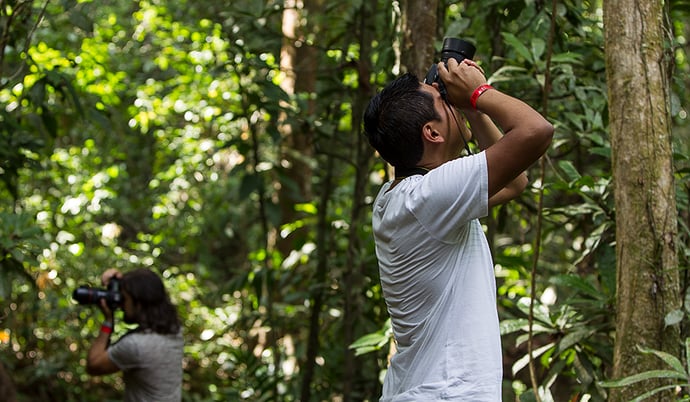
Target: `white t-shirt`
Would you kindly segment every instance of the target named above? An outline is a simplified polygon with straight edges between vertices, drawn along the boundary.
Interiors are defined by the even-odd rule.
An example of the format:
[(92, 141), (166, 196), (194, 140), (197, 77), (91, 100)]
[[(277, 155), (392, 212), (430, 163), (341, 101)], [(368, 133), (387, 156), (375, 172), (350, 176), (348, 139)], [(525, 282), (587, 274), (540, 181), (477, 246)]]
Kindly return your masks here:
[(397, 352), (393, 357), (385, 377), (381, 402), (424, 401), (482, 401), (495, 402), (501, 400), (502, 360), (496, 298), (496, 286), (490, 250), (478, 219), (488, 214), (488, 179), (486, 159), (484, 152), (451, 161), (427, 173), (406, 178), (389, 191), (391, 182), (384, 184), (374, 203), (373, 226), (382, 287), (397, 344)]

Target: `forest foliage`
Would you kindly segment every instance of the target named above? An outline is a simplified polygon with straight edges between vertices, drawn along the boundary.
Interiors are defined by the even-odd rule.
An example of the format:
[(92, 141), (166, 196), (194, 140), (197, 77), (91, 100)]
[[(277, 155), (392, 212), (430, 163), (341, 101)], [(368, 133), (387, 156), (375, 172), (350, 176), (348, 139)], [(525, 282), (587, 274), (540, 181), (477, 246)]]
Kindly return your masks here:
[[(295, 41), (318, 52), (315, 91), (289, 94), (280, 87), (283, 1), (166, 1), (10, 0), (1, 2), (0, 101), (0, 360), (21, 400), (94, 401), (119, 398), (123, 385), (119, 376), (89, 377), (83, 361), (102, 318), (97, 308), (75, 304), (70, 295), (81, 284), (97, 285), (103, 269), (148, 267), (161, 274), (185, 324), (184, 399), (189, 401), (238, 400), (377, 400), (388, 358), (390, 337), (371, 234), (369, 208), (380, 184), (388, 179), (388, 169), (363, 142), (360, 121), (365, 99), (401, 71), (397, 62), (401, 40), (399, 3), (388, 1), (318, 1), (319, 13), (302, 10), (302, 17), (321, 29)], [(493, 85), (541, 110), (556, 127), (554, 142), (543, 162), (529, 170), (530, 188), (516, 201), (496, 209), (483, 221), (495, 259), (505, 364), (504, 400), (532, 400), (526, 343), (531, 300), (535, 294), (532, 327), (540, 392), (557, 400), (605, 400), (613, 347), (615, 292), (615, 231), (601, 6), (598, 1), (568, 0), (549, 2), (530, 0), (493, 0), (485, 2), (444, 2), (437, 44), (446, 36), (467, 37), (477, 45), (477, 58)], [(688, 84), (688, 1), (674, 0), (669, 5), (668, 53), (674, 65), (671, 93), (679, 231), (678, 245), (683, 294), (687, 298), (687, 270), (690, 248)], [(287, 149), (283, 124), (311, 134), (308, 153)], [(308, 166), (312, 197), (304, 197), (292, 172), (294, 159)], [(668, 325), (685, 325), (686, 311), (666, 317)], [(286, 193), (295, 201), (288, 222), (281, 201)], [(126, 331), (126, 324), (116, 323), (116, 335)]]

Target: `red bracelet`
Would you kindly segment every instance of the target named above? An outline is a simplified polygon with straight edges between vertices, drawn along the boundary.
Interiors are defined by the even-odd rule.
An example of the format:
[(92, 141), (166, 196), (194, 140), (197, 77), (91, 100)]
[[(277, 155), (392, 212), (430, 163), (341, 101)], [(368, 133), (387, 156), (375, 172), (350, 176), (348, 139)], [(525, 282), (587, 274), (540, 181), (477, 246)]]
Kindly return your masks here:
[(105, 334), (110, 334), (113, 332), (113, 328), (112, 327), (105, 324), (103, 324), (100, 329), (100, 332), (107, 333)]
[(478, 99), (482, 94), (488, 90), (493, 89), (494, 89), (491, 85), (487, 84), (483, 84), (481, 85), (475, 89), (471, 96), (470, 101), (472, 108), (476, 110), (477, 108), (477, 103)]

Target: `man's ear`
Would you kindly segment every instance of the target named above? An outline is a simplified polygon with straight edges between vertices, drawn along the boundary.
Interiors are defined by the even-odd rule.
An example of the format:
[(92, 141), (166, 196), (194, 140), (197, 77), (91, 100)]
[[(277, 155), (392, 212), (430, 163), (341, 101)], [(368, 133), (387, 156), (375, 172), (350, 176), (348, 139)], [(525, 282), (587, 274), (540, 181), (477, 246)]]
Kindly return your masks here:
[(427, 142), (436, 143), (440, 143), (445, 141), (444, 137), (429, 123), (424, 125), (422, 135), (423, 139)]

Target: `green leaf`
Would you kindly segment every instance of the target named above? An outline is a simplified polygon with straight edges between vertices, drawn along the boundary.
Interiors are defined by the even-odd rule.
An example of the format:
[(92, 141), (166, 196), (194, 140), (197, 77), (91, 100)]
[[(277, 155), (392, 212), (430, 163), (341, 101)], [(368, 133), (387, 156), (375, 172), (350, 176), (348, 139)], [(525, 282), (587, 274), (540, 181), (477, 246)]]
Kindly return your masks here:
[[(512, 371), (513, 375), (514, 375), (525, 367), (529, 364), (530, 358), (529, 353), (527, 353), (515, 362), (512, 367)], [(550, 349), (556, 345), (554, 343), (550, 343), (532, 351), (532, 360), (540, 356)]]
[(520, 39), (517, 38), (513, 33), (503, 32), (502, 35), (508, 45), (514, 49), (518, 54), (518, 55), (522, 57), (527, 61), (533, 63), (534, 61), (532, 54), (529, 50), (523, 43)]
[(510, 320), (504, 320), (500, 322), (500, 334), (505, 335), (513, 333), (527, 327), (529, 322), (527, 319), (512, 319)]
[(533, 38), (531, 42), (531, 47), (532, 47), (531, 51), (533, 58), (533, 60), (537, 60), (541, 58), (543, 54), (546, 47), (546, 42), (541, 38)]
[(580, 293), (599, 300), (606, 298), (604, 294), (592, 285), (584, 278), (577, 275), (567, 274), (565, 275), (557, 275), (550, 279), (551, 283), (571, 289), (575, 289)]
[[(535, 319), (549, 325), (553, 324), (548, 312), (548, 308), (542, 305), (536, 300), (533, 310), (533, 315)], [(531, 299), (527, 297), (522, 297), (518, 302), (518, 307), (525, 315), (529, 316), (530, 305)]]
[(665, 352), (652, 349), (642, 346), (638, 346), (638, 350), (646, 354), (653, 354), (663, 360), (663, 361), (685, 377), (687, 373), (685, 368), (678, 358), (670, 354)]
[(570, 182), (574, 182), (581, 178), (580, 174), (577, 170), (572, 162), (567, 160), (559, 161), (558, 165), (565, 175)]
[[(681, 384), (670, 384), (672, 385), (667, 385), (656, 388), (638, 396), (631, 400), (630, 402), (641, 402), (646, 400), (651, 396), (658, 393), (668, 390), (676, 389), (679, 385), (683, 385)], [(680, 402), (688, 399), (682, 399), (678, 401)]]
[(379, 332), (368, 334), (363, 336), (358, 339), (349, 346), (350, 349), (354, 349), (361, 348), (367, 346), (380, 346), (384, 345), (388, 341), (388, 337), (384, 333)]
[(649, 371), (637, 374), (618, 380), (602, 381), (598, 383), (603, 387), (611, 388), (614, 387), (621, 387), (630, 385), (641, 381), (653, 379), (675, 379), (686, 380), (685, 375), (672, 370), (651, 370)]
[(681, 322), (685, 316), (685, 312), (681, 309), (677, 309), (670, 312), (666, 315), (664, 319), (665, 327), (675, 325)]
[(582, 56), (573, 52), (569, 52), (565, 53), (561, 53), (553, 55), (551, 59), (553, 63), (561, 63), (576, 64), (581, 65)]
[(390, 335), (383, 331), (379, 331), (374, 333), (368, 334), (361, 337), (351, 344), (348, 348), (355, 350), (355, 355), (358, 356), (375, 351), (379, 350), (389, 342), (391, 338)]
[(565, 351), (572, 347), (572, 346), (589, 337), (597, 331), (594, 330), (584, 329), (568, 333), (559, 341), (557, 345), (558, 349), (558, 355)]

